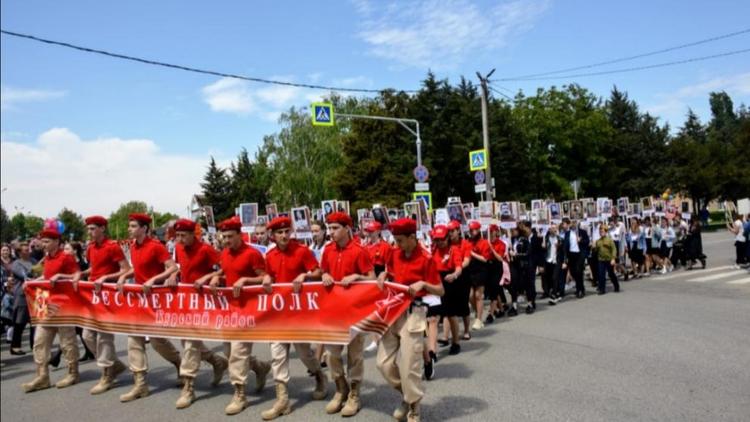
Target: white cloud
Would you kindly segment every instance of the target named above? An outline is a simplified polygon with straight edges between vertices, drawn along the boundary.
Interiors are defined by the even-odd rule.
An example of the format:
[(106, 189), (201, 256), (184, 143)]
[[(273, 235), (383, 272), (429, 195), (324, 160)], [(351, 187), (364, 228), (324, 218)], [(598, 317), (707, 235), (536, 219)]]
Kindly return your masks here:
[(43, 217), (55, 216), (64, 206), (83, 214), (109, 214), (125, 202), (132, 200), (142, 200), (161, 212), (169, 211), (184, 216), (192, 195), (200, 190), (199, 184), (206, 170), (209, 156), (182, 156), (163, 153), (154, 141), (146, 139), (103, 138), (83, 141), (77, 134), (66, 128), (54, 128), (42, 133), (34, 143), (24, 143), (3, 140), (0, 144), (2, 161), (1, 172), (3, 195), (3, 206), (8, 210), (21, 209)]
[(228, 112), (238, 114), (248, 114), (256, 110), (256, 105), (253, 99), (248, 82), (237, 79), (225, 77), (203, 88), (202, 90), (205, 100), (213, 111), (224, 112)]
[(548, 7), (548, 0), (518, 0), (501, 3), (485, 11), (469, 0), (423, 0), (412, 2), (394, 2), (384, 6), (375, 7), (364, 1), (354, 2), (355, 8), (364, 18), (359, 37), (370, 45), (370, 53), (375, 56), (391, 60), (403, 66), (439, 69), (453, 69), (471, 55), (485, 54), (506, 45), (512, 37), (531, 28)]
[[(324, 97), (329, 96), (330, 92), (293, 86), (281, 85), (264, 85), (231, 78), (223, 78), (202, 88), (203, 99), (213, 111), (233, 113), (242, 116), (252, 115), (271, 122), (276, 122), (281, 114), (293, 106), (301, 107), (308, 106), (310, 102), (319, 101)], [(345, 88), (371, 88), (374, 84), (373, 79), (360, 75), (331, 80), (326, 83), (327, 85)], [(293, 76), (275, 76), (268, 79), (290, 82), (295, 81)], [(318, 81), (320, 74), (312, 74), (307, 77)], [(339, 93), (342, 96), (354, 95), (354, 93), (346, 92)]]
[(66, 91), (36, 90), (24, 89), (20, 89), (8, 86), (0, 86), (0, 109), (5, 110), (15, 110), (17, 105), (21, 103), (40, 102), (59, 98), (63, 97), (67, 94)]
[(645, 109), (652, 114), (660, 117), (669, 122), (673, 129), (683, 124), (689, 107), (700, 114), (704, 121), (711, 117), (699, 112), (703, 110), (708, 110), (708, 96), (709, 92), (726, 91), (736, 102), (741, 97), (750, 95), (750, 72), (731, 75), (726, 75), (691, 85), (685, 86), (671, 93), (655, 94), (656, 101), (651, 105), (646, 106)]

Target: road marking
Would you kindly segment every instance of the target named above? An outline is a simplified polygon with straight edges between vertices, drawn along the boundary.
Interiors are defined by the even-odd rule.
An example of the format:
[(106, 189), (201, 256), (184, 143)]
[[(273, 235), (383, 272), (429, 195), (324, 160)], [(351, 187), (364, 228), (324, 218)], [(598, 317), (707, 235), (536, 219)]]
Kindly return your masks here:
[(683, 270), (671, 273), (667, 275), (655, 275), (653, 276), (659, 279), (668, 279), (682, 276), (686, 275), (691, 276), (696, 272), (705, 273), (726, 270), (734, 267), (731, 265), (726, 265), (728, 266), (715, 267), (707, 269), (699, 269), (687, 271), (688, 270)]
[(748, 275), (748, 276), (742, 279), (730, 281), (727, 284), (737, 285), (748, 284), (750, 283), (750, 275)]
[(698, 283), (717, 280), (724, 278), (733, 277), (743, 272), (743, 270), (735, 270), (733, 271), (727, 272), (705, 277), (686, 280), (688, 282), (700, 282)]

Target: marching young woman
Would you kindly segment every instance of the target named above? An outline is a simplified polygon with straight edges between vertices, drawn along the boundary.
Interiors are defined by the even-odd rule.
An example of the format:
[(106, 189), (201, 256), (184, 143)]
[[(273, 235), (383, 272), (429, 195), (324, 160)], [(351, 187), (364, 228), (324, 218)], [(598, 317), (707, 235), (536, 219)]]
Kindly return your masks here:
[(639, 219), (636, 217), (632, 217), (631, 222), (630, 229), (626, 236), (627, 252), (633, 265), (634, 278), (641, 278), (646, 271), (646, 260), (645, 253), (647, 244), (645, 234), (642, 230)]
[[(460, 353), (459, 334), (459, 323), (458, 319), (465, 305), (461, 302), (465, 299), (457, 283), (462, 273), (463, 254), (460, 249), (449, 244), (447, 227), (443, 225), (436, 225), (431, 234), (433, 242), (432, 257), (443, 284), (444, 292), (439, 310), (440, 316), (442, 316), (444, 325), (450, 329), (451, 345), (449, 354), (454, 355)], [(436, 351), (438, 324), (437, 315), (428, 317), (428, 359), (425, 364), (425, 374), (427, 379), (431, 379), (434, 375), (433, 366), (437, 360)]]
[(486, 295), (490, 301), (490, 308), (485, 323), (491, 323), (503, 313), (500, 298), (503, 298), (502, 303), (505, 304), (505, 297), (500, 284), (503, 273), (503, 264), (506, 253), (506, 245), (500, 238), (500, 231), (497, 225), (491, 224), (488, 229), (490, 249), (492, 256), (488, 264), (488, 273), (487, 282), (485, 286)]
[(476, 316), (471, 328), (475, 330), (483, 328), (484, 324), (482, 320), (484, 307), (484, 296), (488, 275), (488, 263), (493, 258), (492, 249), (488, 241), (482, 237), (481, 230), (481, 224), (477, 221), (471, 221), (469, 224), (469, 237), (468, 241), (471, 247), (470, 252), (470, 263), (466, 270), (470, 281), (471, 287), (470, 301)]
[(674, 269), (674, 265), (671, 260), (672, 250), (676, 237), (675, 231), (669, 222), (666, 217), (662, 217), (660, 224), (661, 234), (660, 251), (659, 255), (662, 262), (662, 274), (673, 271)]
[[(447, 226), (449, 233), (449, 237), (450, 245), (458, 249), (462, 257), (462, 273), (455, 282), (455, 289), (452, 294), (458, 293), (463, 300), (457, 300), (457, 307), (455, 310), (463, 321), (463, 340), (470, 340), (471, 336), (470, 331), (470, 315), (469, 298), (471, 290), (470, 282), (467, 277), (466, 270), (471, 261), (471, 244), (465, 239), (463, 239), (461, 232), (461, 224), (455, 220), (451, 220)], [(448, 334), (448, 327), (445, 327), (446, 338)]]

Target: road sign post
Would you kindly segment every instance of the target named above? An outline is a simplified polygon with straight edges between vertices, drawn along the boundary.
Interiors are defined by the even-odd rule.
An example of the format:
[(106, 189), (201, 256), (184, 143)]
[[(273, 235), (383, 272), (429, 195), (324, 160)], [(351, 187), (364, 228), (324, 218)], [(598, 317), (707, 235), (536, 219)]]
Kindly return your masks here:
[(312, 122), (314, 126), (334, 126), (334, 111), (332, 103), (318, 102), (320, 103), (312, 103), (311, 107), (312, 111)]
[(481, 149), (479, 150), (469, 151), (469, 162), (471, 171), (485, 170), (487, 167), (487, 149)]

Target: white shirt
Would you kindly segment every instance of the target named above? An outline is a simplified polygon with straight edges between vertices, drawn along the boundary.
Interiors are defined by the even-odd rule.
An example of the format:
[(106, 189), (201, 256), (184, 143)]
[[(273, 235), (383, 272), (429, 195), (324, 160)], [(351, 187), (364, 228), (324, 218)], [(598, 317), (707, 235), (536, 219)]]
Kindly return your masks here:
[(569, 237), (570, 241), (570, 252), (573, 253), (579, 253), (580, 251), (578, 243), (577, 234), (576, 229), (570, 229), (569, 233), (570, 233)]
[(746, 241), (745, 237), (743, 233), (743, 225), (742, 221), (738, 219), (734, 223), (735, 230), (736, 229), (738, 229), (738, 233), (735, 238), (735, 241), (741, 242), (745, 242)]

